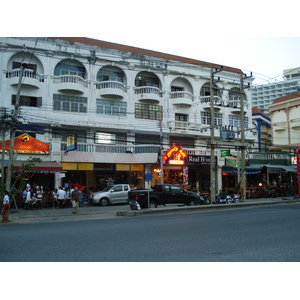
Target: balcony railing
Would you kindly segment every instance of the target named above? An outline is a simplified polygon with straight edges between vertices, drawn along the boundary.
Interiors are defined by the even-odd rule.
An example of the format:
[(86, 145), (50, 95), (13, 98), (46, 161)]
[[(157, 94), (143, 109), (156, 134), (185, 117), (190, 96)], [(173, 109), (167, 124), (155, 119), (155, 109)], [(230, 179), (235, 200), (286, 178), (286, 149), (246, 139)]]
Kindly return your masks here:
[[(219, 96), (214, 96), (214, 106), (228, 107), (240, 110), (241, 106), (241, 102), (240, 99), (223, 99)], [(210, 109), (211, 98), (210, 96), (200, 96), (200, 103), (205, 105), (203, 106)], [(244, 107), (248, 107), (247, 101), (245, 99), (244, 102)]]
[(101, 82), (97, 82), (96, 85), (96, 89), (100, 90), (100, 95), (108, 95), (120, 97), (124, 98), (124, 94), (127, 90), (126, 86), (121, 82), (115, 81), (105, 81)]
[(102, 81), (104, 82), (100, 82), (96, 83), (96, 89), (114, 89), (119, 90), (117, 89), (124, 91), (122, 92), (126, 91), (125, 85), (121, 82), (115, 81)]
[(144, 86), (142, 87), (135, 87), (134, 89), (139, 101), (143, 101), (143, 100), (156, 102), (160, 102), (162, 97), (162, 93), (160, 89), (156, 87), (148, 86)]
[[(23, 84), (34, 85), (32, 86), (39, 87), (40, 83), (43, 83), (45, 78), (45, 77), (30, 69), (26, 69), (23, 71), (22, 82)], [(6, 74), (6, 78), (10, 78), (11, 80), (11, 85), (17, 85), (18, 83), (21, 70), (19, 69), (14, 69), (12, 70), (7, 72)]]
[(176, 130), (185, 130), (196, 131), (200, 131), (201, 124), (197, 123), (188, 122), (184, 121), (169, 121), (168, 124), (168, 128)]
[(184, 91), (176, 91), (174, 92), (170, 92), (171, 103), (175, 105), (186, 105), (191, 106), (193, 103), (193, 97), (192, 93)]
[[(77, 152), (101, 153), (117, 153), (121, 154), (148, 153), (157, 153), (161, 150), (159, 145), (107, 145), (91, 144), (77, 143)], [(61, 146), (61, 151), (65, 151), (66, 147), (66, 143), (62, 143)]]
[(87, 87), (88, 86), (87, 81), (83, 78), (79, 76), (75, 75), (61, 75), (59, 76), (55, 76), (54, 79), (54, 83), (58, 84), (63, 83), (79, 84), (83, 86), (83, 87)]
[(76, 75), (61, 75), (59, 76), (54, 76), (53, 79), (54, 84), (56, 84), (58, 90), (62, 90), (60, 91), (67, 90), (73, 90), (82, 93), (84, 93), (85, 90), (88, 86), (88, 81), (81, 77)]

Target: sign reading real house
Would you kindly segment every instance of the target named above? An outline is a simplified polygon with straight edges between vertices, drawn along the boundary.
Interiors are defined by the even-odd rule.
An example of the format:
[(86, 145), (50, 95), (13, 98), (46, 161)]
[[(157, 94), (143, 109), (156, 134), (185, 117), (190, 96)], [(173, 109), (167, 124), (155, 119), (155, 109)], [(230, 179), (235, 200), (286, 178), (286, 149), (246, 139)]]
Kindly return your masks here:
[[(211, 162), (210, 156), (202, 156), (192, 155), (188, 155), (188, 164), (191, 165), (210, 165), (210, 161)], [(213, 163), (217, 164), (217, 158), (215, 155), (215, 162)]]

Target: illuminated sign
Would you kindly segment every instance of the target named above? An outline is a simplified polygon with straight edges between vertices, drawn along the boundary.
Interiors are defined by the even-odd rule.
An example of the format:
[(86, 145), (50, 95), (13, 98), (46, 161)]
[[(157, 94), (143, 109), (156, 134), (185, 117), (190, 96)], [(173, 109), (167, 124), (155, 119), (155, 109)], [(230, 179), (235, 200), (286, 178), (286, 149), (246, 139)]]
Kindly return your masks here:
[[(39, 154), (49, 154), (50, 148), (49, 144), (44, 143), (34, 138), (27, 134), (23, 134), (15, 138), (14, 147), (14, 152), (17, 153), (23, 153), (28, 154), (26, 153)], [(6, 140), (4, 146), (4, 150), (9, 152), (10, 148), (11, 140)], [(2, 141), (0, 144), (0, 152), (2, 152)]]
[(187, 156), (183, 149), (179, 147), (178, 147), (174, 144), (172, 148), (171, 148), (165, 153), (163, 157), (164, 159), (164, 164), (179, 165), (183, 165), (187, 163)]
[(74, 135), (67, 136), (66, 141), (66, 152), (70, 151), (78, 149), (77, 148), (77, 143), (76, 134), (72, 134)]
[(230, 156), (230, 150), (221, 150), (221, 157), (226, 156)]

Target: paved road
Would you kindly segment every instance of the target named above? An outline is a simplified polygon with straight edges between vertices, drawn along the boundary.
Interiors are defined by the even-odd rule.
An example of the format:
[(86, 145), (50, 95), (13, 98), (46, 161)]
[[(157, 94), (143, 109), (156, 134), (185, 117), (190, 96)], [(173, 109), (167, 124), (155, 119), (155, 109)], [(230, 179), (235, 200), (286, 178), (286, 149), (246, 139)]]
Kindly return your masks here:
[(0, 261), (90, 261), (110, 262), (153, 261), (241, 261), (300, 261), (300, 231), (300, 205), (296, 203), (283, 205), (249, 207), (241, 209), (231, 209), (177, 213), (171, 213), (163, 215), (148, 215), (133, 217), (120, 217), (107, 219), (55, 222), (43, 223), (11, 224), (0, 227)]

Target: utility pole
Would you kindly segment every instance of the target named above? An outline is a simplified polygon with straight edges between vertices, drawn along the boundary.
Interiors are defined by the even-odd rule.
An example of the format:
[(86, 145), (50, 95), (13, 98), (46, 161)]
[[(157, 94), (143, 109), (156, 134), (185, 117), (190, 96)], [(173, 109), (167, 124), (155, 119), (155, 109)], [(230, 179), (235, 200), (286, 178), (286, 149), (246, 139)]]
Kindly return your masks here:
[(244, 92), (244, 88), (243, 81), (248, 78), (253, 76), (251, 72), (251, 75), (247, 77), (248, 76), (243, 76), (243, 74), (240, 75), (240, 97), (241, 117), (241, 145), (242, 143), (241, 150), (241, 190), (242, 188), (241, 195), (241, 202), (245, 202), (246, 200), (246, 159), (245, 155), (246, 151), (245, 140), (245, 124), (244, 105), (244, 101), (245, 97)]
[(162, 120), (160, 120), (160, 161), (161, 177), (161, 184), (164, 184), (164, 177), (163, 160), (163, 154), (164, 156), (163, 149), (163, 139), (162, 124)]
[(210, 74), (210, 108), (211, 114), (210, 135), (210, 182), (211, 190), (210, 192), (211, 202), (215, 201), (216, 190), (217, 186), (216, 181), (216, 173), (215, 154), (214, 133), (215, 125), (214, 94), (214, 83), (216, 82), (214, 79), (214, 74), (215, 74), (224, 70), (220, 69), (222, 70), (215, 70), (211, 69)]
[(210, 108), (211, 114), (210, 135), (210, 195), (211, 203), (215, 201), (216, 189), (216, 184), (215, 179), (216, 177), (214, 155), (215, 150), (214, 143), (214, 131), (215, 123), (214, 125), (215, 120), (214, 103), (214, 91), (213, 86), (214, 82), (213, 78), (214, 74), (213, 69), (211, 69), (210, 76)]
[(21, 65), (19, 76), (18, 86), (15, 105), (14, 110), (12, 117), (11, 138), (10, 148), (9, 152), (8, 171), (7, 179), (6, 184), (6, 189), (10, 194), (11, 192), (11, 185), (13, 161), (14, 147), (15, 137), (17, 126), (17, 120), (19, 112), (20, 100), (20, 94), (22, 83), (23, 74), (24, 70), (27, 66), (27, 62), (22, 62)]

